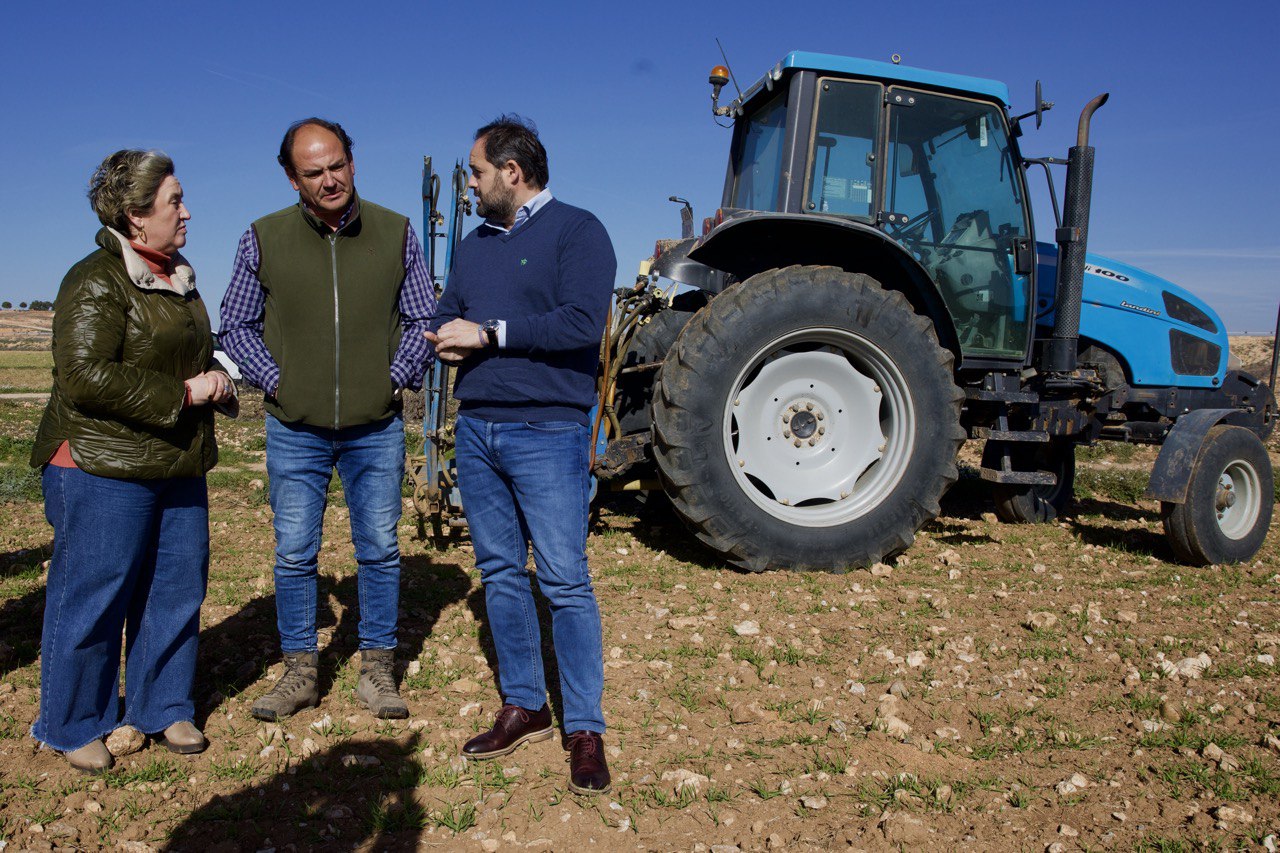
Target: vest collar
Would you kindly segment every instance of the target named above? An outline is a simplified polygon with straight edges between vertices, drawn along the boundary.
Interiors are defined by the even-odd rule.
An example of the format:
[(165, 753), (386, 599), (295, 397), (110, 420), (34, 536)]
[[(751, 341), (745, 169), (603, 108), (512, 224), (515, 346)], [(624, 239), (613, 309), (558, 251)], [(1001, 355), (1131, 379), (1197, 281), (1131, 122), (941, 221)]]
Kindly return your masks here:
[(105, 250), (120, 257), (124, 264), (127, 275), (136, 286), (144, 290), (160, 290), (172, 292), (180, 296), (186, 296), (195, 289), (195, 274), (188, 261), (179, 253), (175, 253), (173, 257), (175, 268), (168, 283), (151, 272), (146, 262), (129, 244), (129, 240), (113, 228), (105, 227), (98, 232), (97, 243)]

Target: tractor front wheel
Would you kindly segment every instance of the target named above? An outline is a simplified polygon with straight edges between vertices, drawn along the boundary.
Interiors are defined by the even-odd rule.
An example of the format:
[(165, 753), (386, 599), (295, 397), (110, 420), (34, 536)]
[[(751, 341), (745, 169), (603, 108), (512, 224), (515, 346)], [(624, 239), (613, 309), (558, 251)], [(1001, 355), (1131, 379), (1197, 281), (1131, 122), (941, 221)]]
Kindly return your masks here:
[(930, 320), (915, 314), (906, 299), (867, 276), (825, 267), (793, 267), (761, 273), (719, 295), (690, 321), (665, 359), (654, 398), (655, 455), (665, 488), (676, 510), (701, 540), (739, 567), (750, 569), (837, 569), (873, 563), (908, 547), (916, 531), (939, 512), (939, 498), (957, 477), (956, 455), (965, 435), (959, 424), (961, 393), (952, 379), (952, 354), (939, 345)]
[(1162, 515), (1166, 533), (1178, 558), (1193, 565), (1241, 562), (1252, 558), (1262, 546), (1271, 520), (1274, 490), (1273, 475), (1269, 457), (1260, 439), (1250, 430), (1238, 426), (1218, 425), (1209, 431), (1193, 465), (1184, 503), (1162, 503)]

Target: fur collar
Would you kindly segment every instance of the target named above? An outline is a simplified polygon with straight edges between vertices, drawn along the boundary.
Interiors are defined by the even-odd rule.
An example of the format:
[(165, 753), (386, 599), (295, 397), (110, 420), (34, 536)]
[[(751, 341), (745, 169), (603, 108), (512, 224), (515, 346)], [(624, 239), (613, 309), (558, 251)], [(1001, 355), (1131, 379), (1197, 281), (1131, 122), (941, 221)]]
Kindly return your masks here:
[(113, 228), (105, 228), (118, 242), (119, 253), (125, 266), (127, 274), (136, 286), (145, 290), (167, 290), (184, 297), (195, 289), (195, 274), (188, 261), (179, 252), (174, 255), (175, 269), (168, 282), (152, 273), (147, 263), (130, 245), (128, 239)]

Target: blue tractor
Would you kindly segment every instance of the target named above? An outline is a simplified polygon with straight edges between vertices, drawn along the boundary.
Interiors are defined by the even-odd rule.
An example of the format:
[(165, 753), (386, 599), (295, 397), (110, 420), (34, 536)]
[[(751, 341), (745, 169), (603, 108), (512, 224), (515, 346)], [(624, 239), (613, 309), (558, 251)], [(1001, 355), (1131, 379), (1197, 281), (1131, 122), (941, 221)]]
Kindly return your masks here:
[[(1164, 524), (1176, 556), (1195, 565), (1247, 560), (1261, 548), (1273, 510), (1273, 472), (1263, 444), (1276, 417), (1274, 359), (1270, 384), (1230, 367), (1226, 330), (1212, 308), (1184, 289), (1126, 264), (1086, 253), (1094, 150), (1088, 142), (1090, 118), (1107, 96), (1095, 98), (1081, 113), (1077, 143), (1066, 158), (1023, 158), (1017, 143), (1024, 124), (1050, 107), (1037, 93), (1034, 111), (1014, 117), (1004, 83), (853, 58), (795, 51), (727, 105), (718, 102), (729, 71), (720, 65), (711, 74), (713, 114), (733, 132), (722, 206), (695, 237), (692, 211), (685, 201), (682, 239), (660, 241), (633, 288), (620, 289), (603, 352), (595, 470), (605, 488), (663, 490), (694, 535), (727, 560), (746, 569), (835, 569), (876, 563), (906, 549), (958, 475), (957, 454), (966, 437), (986, 440), (979, 475), (991, 484), (998, 516), (1008, 522), (1052, 520), (1071, 499), (1077, 446), (1106, 439), (1162, 445), (1147, 494), (1161, 502)], [(1056, 221), (1053, 242), (1036, 242), (1028, 183), (1041, 169), (1048, 180)], [(1060, 213), (1049, 168), (1066, 165), (1064, 204)]]

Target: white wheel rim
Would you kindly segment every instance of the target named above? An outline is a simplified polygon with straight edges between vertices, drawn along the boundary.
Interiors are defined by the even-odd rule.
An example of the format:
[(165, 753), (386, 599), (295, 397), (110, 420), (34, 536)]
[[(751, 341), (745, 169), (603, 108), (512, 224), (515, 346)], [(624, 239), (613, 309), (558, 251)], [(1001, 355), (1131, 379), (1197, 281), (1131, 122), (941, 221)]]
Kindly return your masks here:
[(814, 527), (836, 526), (861, 516), (878, 506), (900, 481), (913, 454), (916, 412), (904, 378), (890, 357), (876, 345), (846, 329), (816, 328), (789, 333), (760, 348), (736, 377), (724, 411), (723, 449), (739, 486), (754, 503), (773, 516), (793, 524)]
[(1223, 534), (1232, 539), (1242, 539), (1252, 532), (1259, 517), (1262, 505), (1261, 483), (1259, 475), (1252, 465), (1242, 460), (1235, 460), (1228, 465), (1218, 478), (1218, 487), (1215, 498), (1215, 509), (1217, 522)]

